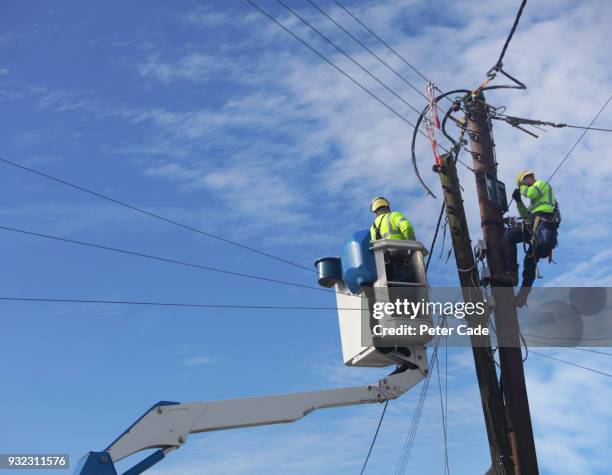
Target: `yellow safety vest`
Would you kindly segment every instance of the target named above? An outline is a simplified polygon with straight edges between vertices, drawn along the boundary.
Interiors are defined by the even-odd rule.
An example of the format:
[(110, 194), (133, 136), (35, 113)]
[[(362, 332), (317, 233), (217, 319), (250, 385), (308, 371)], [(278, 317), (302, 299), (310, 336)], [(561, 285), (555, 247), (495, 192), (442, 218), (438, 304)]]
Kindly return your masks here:
[(533, 185), (529, 186), (525, 185), (521, 185), (519, 189), (521, 194), (522, 195), (530, 199), (530, 204), (528, 208), (521, 203), (516, 203), (521, 216), (524, 217), (534, 213), (554, 213), (557, 202), (553, 191), (550, 185), (544, 180), (537, 180)]
[[(414, 230), (411, 224), (401, 212), (392, 212), (378, 215), (370, 229), (371, 240), (383, 239), (406, 240), (411, 240), (415, 239), (415, 235)], [(377, 237), (377, 229), (379, 233)]]

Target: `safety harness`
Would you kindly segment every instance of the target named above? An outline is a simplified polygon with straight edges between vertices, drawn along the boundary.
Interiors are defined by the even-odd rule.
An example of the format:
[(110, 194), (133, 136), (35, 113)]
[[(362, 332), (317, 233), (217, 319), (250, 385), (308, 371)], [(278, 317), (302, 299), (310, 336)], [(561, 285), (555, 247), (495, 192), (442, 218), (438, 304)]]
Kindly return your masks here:
[[(557, 237), (558, 228), (561, 222), (561, 215), (559, 210), (558, 203), (556, 203), (552, 216), (548, 218), (539, 213), (529, 217), (522, 222), (523, 247), (527, 256), (531, 250), (531, 256), (536, 262), (536, 269), (538, 259), (543, 258), (548, 258), (549, 263), (553, 261), (553, 249), (558, 246)], [(531, 226), (531, 237), (528, 248), (525, 237), (526, 226)]]
[[(387, 239), (394, 235), (402, 235), (401, 230), (397, 229), (397, 230), (393, 228), (392, 223), (392, 213), (390, 212), (383, 215), (380, 219), (378, 225), (377, 224), (378, 217), (376, 217), (374, 221), (373, 226), (375, 230), (375, 234), (376, 240), (383, 239)], [(381, 235), (380, 227), (382, 226), (382, 222), (386, 217), (387, 223), (387, 232)]]

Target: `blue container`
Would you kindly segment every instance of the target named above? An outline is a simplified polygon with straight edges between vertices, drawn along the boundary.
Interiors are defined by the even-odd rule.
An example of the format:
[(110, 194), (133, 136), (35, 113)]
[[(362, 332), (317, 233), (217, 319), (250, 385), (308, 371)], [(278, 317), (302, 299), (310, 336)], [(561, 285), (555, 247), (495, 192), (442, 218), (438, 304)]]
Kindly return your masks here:
[(342, 270), (340, 257), (327, 257), (317, 260), (314, 264), (318, 272), (318, 281), (319, 285), (329, 288), (334, 286), (337, 283), (342, 281)]
[(343, 273), (343, 279), (348, 289), (353, 293), (357, 293), (363, 285), (375, 282), (377, 279), (377, 275), (374, 255), (370, 248), (370, 231), (368, 229), (355, 232), (344, 244), (341, 255), (341, 261)]

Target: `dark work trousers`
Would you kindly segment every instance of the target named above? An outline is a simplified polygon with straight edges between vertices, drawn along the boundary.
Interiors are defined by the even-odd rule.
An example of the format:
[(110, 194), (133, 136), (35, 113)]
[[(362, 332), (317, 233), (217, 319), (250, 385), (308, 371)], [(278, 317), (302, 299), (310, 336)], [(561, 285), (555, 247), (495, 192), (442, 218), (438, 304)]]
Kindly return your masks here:
[(515, 225), (507, 229), (502, 239), (503, 252), (507, 267), (512, 272), (518, 272), (517, 249), (517, 244), (524, 243), (528, 244), (524, 260), (522, 279), (522, 287), (531, 287), (536, 277), (536, 268), (538, 260), (534, 255), (531, 244), (532, 232), (532, 224), (528, 221), (524, 227), (520, 224)]

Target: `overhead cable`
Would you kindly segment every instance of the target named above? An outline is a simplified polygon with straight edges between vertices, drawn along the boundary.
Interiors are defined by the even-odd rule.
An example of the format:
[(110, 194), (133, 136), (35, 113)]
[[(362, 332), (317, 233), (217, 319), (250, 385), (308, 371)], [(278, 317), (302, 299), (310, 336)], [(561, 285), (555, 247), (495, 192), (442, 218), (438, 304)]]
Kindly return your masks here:
[(215, 304), (170, 302), (144, 301), (122, 300), (89, 299), (67, 298), (18, 297), (6, 296), (0, 296), (0, 301), (11, 302), (52, 303), (98, 304), (141, 306), (147, 306), (181, 308), (201, 308), (222, 309), (245, 310), (307, 310), (311, 311), (326, 310), (345, 310), (360, 311), (360, 309), (352, 308), (323, 307), (307, 306), (288, 306), (264, 305)]
[(367, 466), (369, 460), (379, 433), (389, 402), (388, 398), (384, 404), (384, 406), (378, 421), (377, 427), (370, 445), (368, 452), (361, 469), (360, 475), (363, 475)]
[(604, 110), (612, 99), (612, 95), (611, 95), (593, 118), (586, 129), (583, 132), (558, 165), (550, 176), (547, 181), (550, 182), (551, 180), (558, 171), (569, 157), (577, 146), (579, 144), (591, 127), (599, 117)]
[(175, 220), (144, 209), (112, 197), (66, 180), (4, 158), (0, 158), (0, 162), (23, 170), (28, 172), (45, 178), (113, 203), (139, 213), (167, 223), (223, 242), (258, 254), (299, 268), (311, 272), (317, 272), (314, 270), (289, 260), (231, 240), (210, 232)]
[(530, 125), (535, 127), (540, 126), (548, 126), (556, 128), (571, 128), (587, 130), (607, 132), (612, 132), (612, 129), (592, 127), (588, 126), (580, 126), (563, 123), (558, 123), (549, 121), (537, 120), (511, 116), (499, 113), (494, 113), (489, 117), (494, 120), (502, 120), (515, 127), (522, 124), (526, 125)]
[(276, 0), (280, 4), (303, 23), (316, 33), (359, 68), (399, 100), (410, 108), (417, 114), (419, 114), (419, 112), (416, 108), (380, 79), (354, 58), (346, 51), (334, 42), (311, 23), (303, 17), (295, 10), (289, 6), (282, 0)]
[(579, 368), (592, 372), (611, 378), (612, 378), (612, 374), (608, 373), (582, 365), (569, 361), (565, 360), (549, 355), (535, 351), (534, 352), (533, 347), (530, 350), (531, 353), (559, 362)]
[[(284, 25), (279, 21), (251, 0), (244, 0), (265, 16), (305, 46), (348, 79), (352, 82), (368, 95), (378, 102), (401, 120), (413, 128), (416, 126), (407, 118), (358, 81), (319, 51)], [(427, 136), (424, 132), (418, 130), (422, 135)]]
[(516, 15), (513, 25), (506, 39), (499, 57), (493, 69), (498, 70), (502, 68), (503, 64), (503, 60), (509, 45), (517, 28), (525, 6), (528, 0), (522, 0), (521, 4)]
[(126, 255), (130, 255), (154, 260), (162, 262), (180, 265), (219, 273), (274, 283), (317, 290), (327, 292), (335, 292), (325, 288), (312, 286), (289, 281), (280, 280), (252, 274), (248, 274), (210, 266), (202, 265), (170, 258), (162, 257), (135, 251), (117, 248), (104, 245), (71, 239), (7, 226), (0, 226), (0, 230), (3, 230), (21, 234), (44, 238), (71, 244), (100, 249)]
[[(428, 100), (427, 96), (403, 75), (382, 58), (374, 51), (358, 38), (349, 31), (337, 21), (328, 13), (321, 8), (317, 3), (312, 0), (307, 0), (314, 8), (327, 18), (352, 39), (391, 71), (400, 79), (414, 90), (425, 99)], [(413, 109), (419, 115), (420, 111)]]
[[(420, 71), (413, 65), (403, 56), (369, 27), (353, 13), (344, 5), (338, 0), (334, 0), (336, 4), (346, 12), (350, 16), (360, 25), (389, 50), (405, 64), (410, 68), (426, 82), (433, 82), (429, 79)], [(435, 85), (436, 90), (441, 93), (443, 92)]]

